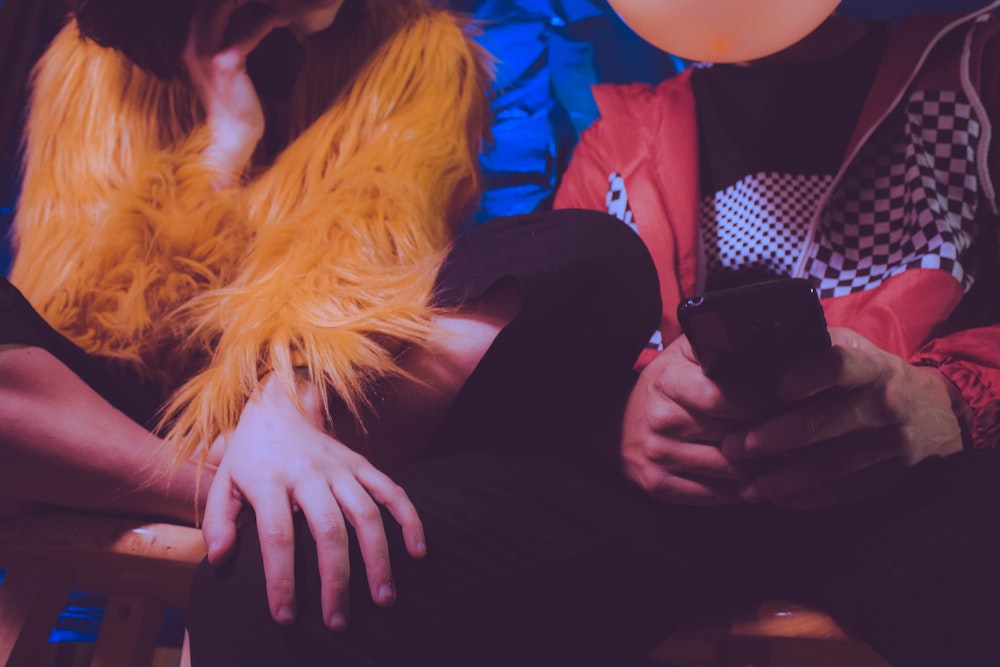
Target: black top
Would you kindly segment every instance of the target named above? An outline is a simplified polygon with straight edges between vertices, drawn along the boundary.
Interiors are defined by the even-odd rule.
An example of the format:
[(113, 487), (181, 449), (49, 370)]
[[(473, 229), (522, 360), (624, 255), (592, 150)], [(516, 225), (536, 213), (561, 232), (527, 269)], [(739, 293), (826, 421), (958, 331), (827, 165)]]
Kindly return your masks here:
[(850, 48), (829, 60), (800, 63), (761, 63), (748, 66), (720, 64), (700, 68), (692, 73), (691, 82), (696, 101), (699, 125), (701, 194), (705, 196), (727, 188), (746, 175), (761, 172), (804, 174), (835, 173), (839, 167), (886, 43), (887, 25), (872, 23), (863, 38)]

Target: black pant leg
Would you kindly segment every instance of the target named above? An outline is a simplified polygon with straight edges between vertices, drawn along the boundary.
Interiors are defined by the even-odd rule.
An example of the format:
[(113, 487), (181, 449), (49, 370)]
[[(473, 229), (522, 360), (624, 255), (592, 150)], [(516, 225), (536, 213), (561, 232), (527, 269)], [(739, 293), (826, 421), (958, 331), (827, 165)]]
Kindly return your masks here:
[(429, 551), (426, 559), (414, 560), (405, 555), (400, 533), (386, 514), (398, 600), (388, 610), (372, 605), (356, 548), (352, 551), (351, 628), (344, 634), (329, 633), (321, 624), (314, 543), (301, 522), (296, 543), (299, 621), (288, 627), (270, 621), (256, 531), (251, 523), (241, 530), (238, 556), (233, 563), (217, 570), (203, 565), (196, 575), (188, 618), (194, 667), (399, 665), (437, 667), (550, 667), (557, 665), (617, 667), (632, 664), (660, 640), (689, 604), (698, 577), (675, 550), (674, 536), (662, 529), (656, 507), (613, 474), (537, 453), (477, 452), (422, 461), (396, 474), (425, 521)]
[(601, 450), (607, 455), (618, 435), (625, 398), (635, 378), (632, 365), (659, 323), (661, 307), (655, 267), (644, 244), (635, 233), (614, 217), (593, 211), (565, 210), (494, 220), (460, 240), (441, 273), (438, 290), (443, 303), (456, 304), (478, 296), (498, 280), (509, 278), (518, 282), (524, 299), (518, 316), (501, 332), (457, 397), (454, 408), (438, 433), (432, 453), (493, 448), (549, 449), (576, 453)]
[(896, 667), (983, 667), (1000, 665), (1000, 535), (1000, 449), (962, 453), (942, 461), (924, 483), (912, 491), (884, 503), (869, 513), (877, 519), (848, 542), (826, 571), (820, 571), (818, 600), (849, 626), (857, 631)]
[(203, 565), (194, 583), (190, 625), (194, 665), (390, 665), (479, 666), (624, 665), (653, 646), (685, 606), (697, 578), (676, 549), (673, 535), (661, 528), (659, 509), (611, 470), (583, 460), (581, 448), (613, 445), (635, 358), (660, 317), (655, 271), (642, 242), (620, 222), (602, 214), (572, 211), (497, 221), (460, 241), (441, 274), (439, 299), (450, 306), (477, 297), (501, 278), (517, 279), (523, 294), (522, 312), (499, 336), (465, 386), (438, 437), (435, 456), (394, 473), (422, 515), (430, 556), (419, 562), (407, 557), (394, 528), (390, 533), (399, 600), (389, 611), (372, 606), (356, 548), (352, 560), (352, 630), (341, 636), (326, 631), (320, 620), (314, 545), (303, 524), (299, 526), (297, 549), (301, 622), (281, 628), (269, 619), (257, 538), (252, 524), (242, 530), (237, 561), (217, 571)]
[(790, 510), (764, 504), (714, 508), (663, 508), (671, 514), (670, 532), (678, 538), (690, 562), (696, 564), (703, 576), (698, 605), (714, 610), (761, 599), (788, 599), (817, 604), (871, 645), (895, 667), (981, 667), (1000, 665), (1000, 529), (1000, 450), (990, 449), (925, 462), (906, 488), (862, 502), (816, 510)]

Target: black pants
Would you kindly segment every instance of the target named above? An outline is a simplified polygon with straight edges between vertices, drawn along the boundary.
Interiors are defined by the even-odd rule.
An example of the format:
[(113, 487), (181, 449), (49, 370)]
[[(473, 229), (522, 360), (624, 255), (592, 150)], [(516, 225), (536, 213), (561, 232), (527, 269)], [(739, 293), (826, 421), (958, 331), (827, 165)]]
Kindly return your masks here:
[(475, 296), (505, 275), (520, 281), (526, 299), (521, 314), (498, 338), (466, 385), (434, 445), (432, 457), (391, 472), (409, 494), (424, 521), (429, 552), (424, 560), (409, 559), (392, 518), (385, 515), (399, 600), (391, 608), (378, 608), (370, 601), (359, 552), (352, 536), (351, 626), (346, 633), (331, 633), (321, 623), (315, 546), (303, 521), (297, 527), (296, 559), (299, 620), (286, 628), (270, 621), (257, 537), (252, 522), (241, 531), (238, 555), (223, 568), (200, 567), (193, 588), (189, 619), (194, 667), (350, 665), (624, 667), (654, 645), (674, 626), (702, 610), (760, 597), (790, 597), (824, 606), (897, 665), (971, 666), (1000, 664), (995, 628), (1000, 626), (1000, 452), (993, 450), (958, 455), (936, 463), (918, 487), (884, 499), (823, 511), (791, 511), (760, 505), (709, 509), (665, 506), (650, 501), (617, 475), (603, 456), (613, 450), (618, 418), (631, 378), (626, 368), (658, 316), (655, 275), (643, 247), (624, 226), (601, 215), (571, 212), (495, 222), (465, 238), (441, 273), (441, 301), (454, 304)]

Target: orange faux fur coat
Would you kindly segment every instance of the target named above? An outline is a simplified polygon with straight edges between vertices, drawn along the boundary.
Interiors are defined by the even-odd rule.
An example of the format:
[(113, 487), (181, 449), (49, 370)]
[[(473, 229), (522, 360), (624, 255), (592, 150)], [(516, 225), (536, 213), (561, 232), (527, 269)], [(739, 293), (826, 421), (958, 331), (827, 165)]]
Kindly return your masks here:
[[(430, 294), (438, 265), (460, 217), (478, 194), (477, 157), (485, 126), (486, 59), (454, 16), (416, 2), (366, 0), (370, 25), (352, 27), (350, 35), (377, 39), (362, 60), (351, 65), (335, 29), (312, 37), (290, 103), (302, 128), (273, 162), (238, 187), (217, 191), (200, 155), (207, 142), (202, 109), (191, 91), (177, 82), (158, 81), (113, 52), (81, 38), (72, 22), (63, 29), (37, 66), (26, 134), (24, 184), (15, 221), (15, 261), (10, 277), (48, 322), (89, 353), (125, 359), (176, 390), (168, 406), (169, 437), (185, 456), (232, 429), (263, 374), (276, 372), (292, 387), (294, 366), (307, 366), (317, 384), (358, 408), (373, 380), (397, 371), (393, 354), (402, 344), (419, 344), (428, 330)], [(333, 91), (331, 71), (355, 67)]]

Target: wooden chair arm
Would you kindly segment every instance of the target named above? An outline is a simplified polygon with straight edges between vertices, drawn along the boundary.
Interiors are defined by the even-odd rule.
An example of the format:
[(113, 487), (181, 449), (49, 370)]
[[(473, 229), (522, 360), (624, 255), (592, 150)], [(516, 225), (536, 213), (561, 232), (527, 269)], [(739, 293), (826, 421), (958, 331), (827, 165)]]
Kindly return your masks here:
[(132, 518), (83, 513), (60, 512), (30, 514), (0, 520), (0, 567), (7, 561), (41, 561), (57, 565), (81, 589), (110, 593), (139, 594), (158, 598), (171, 606), (186, 607), (188, 586), (193, 572), (206, 554), (206, 548), (199, 528)]

